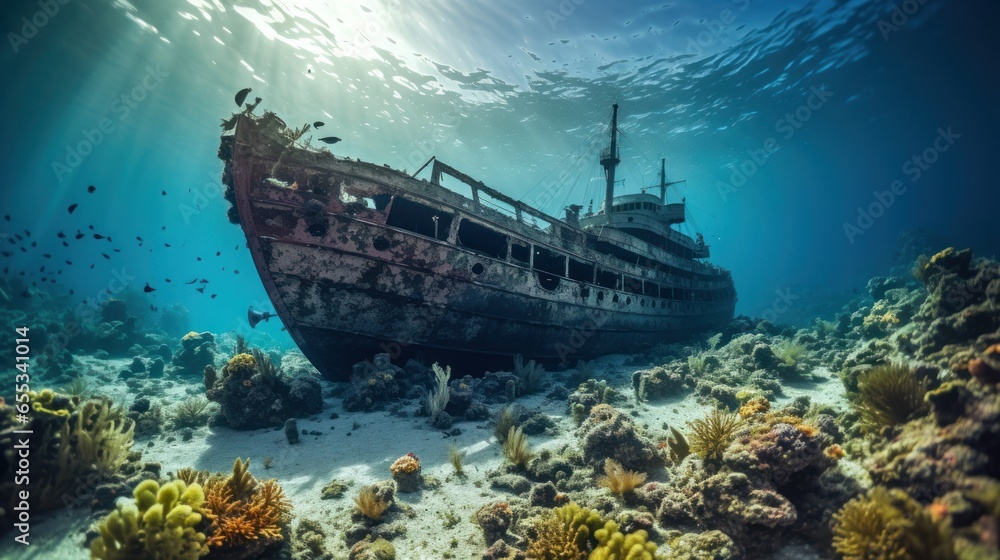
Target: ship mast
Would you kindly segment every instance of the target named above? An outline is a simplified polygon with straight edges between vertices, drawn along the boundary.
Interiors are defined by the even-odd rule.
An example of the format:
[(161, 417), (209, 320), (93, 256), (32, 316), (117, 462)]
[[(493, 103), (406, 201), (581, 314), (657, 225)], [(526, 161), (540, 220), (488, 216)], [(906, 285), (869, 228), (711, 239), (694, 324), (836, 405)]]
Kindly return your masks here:
[(660, 183), (660, 192), (661, 204), (665, 204), (665, 197), (666, 187), (681, 183), (687, 181), (685, 180), (666, 182), (665, 171), (665, 158), (661, 158)]
[(618, 104), (613, 104), (613, 112), (611, 128), (611, 143), (609, 148), (602, 151), (600, 163), (605, 168), (606, 181), (605, 215), (610, 215), (612, 208), (612, 203), (614, 195), (615, 169), (620, 162), (619, 153), (617, 146), (617, 124)]

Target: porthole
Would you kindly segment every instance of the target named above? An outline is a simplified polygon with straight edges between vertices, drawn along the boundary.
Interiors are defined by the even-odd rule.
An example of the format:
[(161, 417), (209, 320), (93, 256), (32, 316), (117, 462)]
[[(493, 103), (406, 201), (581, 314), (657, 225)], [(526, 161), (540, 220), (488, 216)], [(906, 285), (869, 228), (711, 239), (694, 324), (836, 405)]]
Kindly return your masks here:
[(619, 302), (619, 298), (618, 294), (615, 294), (613, 297), (612, 301), (615, 303), (617, 303)]
[(482, 273), (485, 269), (482, 263), (475, 263), (472, 268), (472, 272), (476, 275), (478, 275)]
[(604, 300), (604, 293), (603, 291), (599, 291), (597, 294), (597, 300), (600, 302)]
[(631, 303), (631, 297), (627, 297), (626, 300), (626, 305), (630, 305)]
[(380, 236), (373, 239), (373, 246), (376, 250), (381, 251), (386, 251), (390, 246), (390, 242), (384, 237)]

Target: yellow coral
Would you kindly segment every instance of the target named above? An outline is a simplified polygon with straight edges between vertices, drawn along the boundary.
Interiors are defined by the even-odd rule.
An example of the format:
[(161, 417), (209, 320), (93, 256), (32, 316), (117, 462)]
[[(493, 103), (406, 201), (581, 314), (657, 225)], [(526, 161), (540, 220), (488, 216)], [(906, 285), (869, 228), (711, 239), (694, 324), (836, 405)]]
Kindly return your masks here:
[(375, 521), (379, 521), (386, 510), (391, 506), (391, 502), (381, 499), (372, 487), (365, 487), (360, 491), (358, 496), (353, 499), (361, 514)]
[(765, 397), (761, 396), (759, 397), (753, 398), (739, 408), (739, 415), (743, 418), (748, 418), (757, 414), (766, 412), (770, 410), (770, 402)]
[(420, 470), (420, 461), (416, 456), (410, 453), (399, 458), (389, 467), (393, 477), (400, 473), (412, 473)]
[(174, 481), (161, 487), (155, 480), (146, 480), (139, 484), (133, 492), (134, 502), (121, 504), (98, 525), (99, 536), (92, 540), (90, 545), (92, 558), (104, 560), (134, 560), (139, 558), (151, 560), (193, 560), (209, 553), (205, 534), (198, 530), (203, 519), (201, 508), (205, 499), (204, 492), (198, 484), (188, 485), (181, 481)]
[(240, 371), (254, 371), (256, 368), (256, 361), (252, 355), (247, 353), (242, 353), (233, 357), (224, 368), (224, 373), (231, 374)]
[(845, 452), (841, 446), (837, 444), (832, 444), (823, 451), (829, 457), (833, 459), (838, 460), (845, 456)]
[(648, 534), (644, 529), (625, 535), (618, 530), (618, 525), (612, 521), (608, 521), (604, 527), (594, 532), (599, 544), (589, 556), (589, 560), (653, 560), (657, 549), (657, 544), (648, 541)]
[(182, 337), (182, 341), (185, 340), (189, 340), (197, 338), (201, 335), (199, 333), (195, 331), (190, 331), (190, 332), (186, 334)]
[(46, 415), (61, 417), (67, 417), (71, 414), (72, 405), (68, 403), (64, 406), (59, 406), (56, 402), (57, 394), (50, 389), (44, 389), (37, 393), (32, 391), (28, 394), (32, 409), (36, 413)]
[(586, 552), (594, 542), (592, 536), (594, 532), (604, 526), (604, 523), (596, 512), (582, 508), (572, 503), (553, 510), (551, 515), (536, 526), (536, 536), (529, 541), (526, 553), (528, 558), (540, 560), (584, 560), (588, 557)]

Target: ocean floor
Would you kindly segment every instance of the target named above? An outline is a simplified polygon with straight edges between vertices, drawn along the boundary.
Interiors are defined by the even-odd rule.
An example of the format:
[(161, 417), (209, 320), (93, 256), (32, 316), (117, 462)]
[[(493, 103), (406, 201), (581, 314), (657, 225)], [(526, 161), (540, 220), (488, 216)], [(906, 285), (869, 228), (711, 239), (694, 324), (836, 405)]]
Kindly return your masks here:
[[(386, 354), (355, 365), (350, 383), (326, 380), (298, 353), (261, 350), (233, 335), (192, 332), (172, 339), (161, 331), (127, 330), (128, 315), (115, 302), (71, 354), (61, 356), (34, 380), (48, 379), (57, 391), (33, 391), (30, 546), (15, 544), (11, 530), (0, 543), (1, 558), (88, 559), (95, 526), (105, 526), (104, 546), (123, 546), (122, 552), (97, 548), (96, 558), (161, 558), (149, 550), (153, 534), (192, 558), (427, 559), (623, 558), (702, 559), (855, 557), (874, 547), (891, 556), (927, 551), (935, 558), (997, 558), (1000, 443), (994, 432), (1000, 418), (1000, 264), (950, 249), (918, 260), (914, 268), (875, 279), (834, 318), (799, 328), (741, 316), (717, 332), (632, 355), (611, 355), (551, 371), (521, 359), (502, 372), (467, 372), (390, 362)], [(3, 405), (0, 441), (10, 462), (15, 423), (11, 405)], [(0, 487), (5, 513), (13, 503), (12, 475)], [(12, 310), (18, 323), (46, 311)], [(157, 499), (176, 531), (160, 526)], [(874, 526), (856, 521), (864, 510), (879, 518)], [(138, 514), (133, 526), (115, 524)], [(66, 509), (66, 496), (81, 496)]]

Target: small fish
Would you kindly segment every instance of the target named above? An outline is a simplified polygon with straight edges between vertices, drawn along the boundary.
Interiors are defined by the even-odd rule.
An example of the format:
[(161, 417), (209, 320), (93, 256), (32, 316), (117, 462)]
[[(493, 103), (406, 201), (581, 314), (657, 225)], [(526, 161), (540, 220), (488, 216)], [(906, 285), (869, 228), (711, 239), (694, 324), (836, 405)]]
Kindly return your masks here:
[(69, 292), (70, 295), (74, 295), (75, 293), (73, 289), (70, 289)]
[(154, 306), (155, 305), (150, 304), (150, 310), (155, 312), (156, 311), (159, 309)]
[(16, 234), (15, 232), (14, 237), (19, 241), (23, 241), (24, 238), (19, 234)]
[(215, 299), (217, 296), (217, 294), (211, 294), (211, 299)]
[(217, 251), (215, 255), (216, 257), (217, 255), (217, 257), (221, 255), (221, 254), (222, 253)]
[(337, 137), (331, 137), (333, 136), (321, 138), (318, 140), (327, 144), (334, 144), (341, 141), (341, 139)]
[(199, 281), (202, 284), (206, 284), (210, 282), (206, 279), (203, 279)]
[(235, 94), (234, 101), (238, 107), (242, 107), (243, 104), (248, 95), (253, 89), (248, 87), (240, 90)]
[(71, 262), (73, 261), (67, 260), (65, 261), (67, 265), (72, 265), (73, 263)]
[(34, 241), (31, 243), (31, 247), (37, 247), (37, 243), (38, 242)]
[(78, 232), (75, 236), (75, 239), (79, 240), (85, 236), (83, 233)]
[(76, 203), (72, 203), (68, 208), (68, 213), (71, 214), (75, 211), (78, 206), (78, 204)]
[(8, 251), (3, 251), (1, 254), (5, 257), (11, 257), (12, 255), (12, 253)]
[(66, 237), (64, 233), (60, 231), (60, 232), (57, 233), (57, 237), (60, 238), (64, 238)]
[(95, 233), (93, 236), (94, 238), (100, 240), (100, 239), (104, 239), (104, 236), (100, 234)]
[(234, 269), (234, 274), (237, 275), (239, 274), (239, 270), (237, 268), (235, 271)]
[(110, 259), (111, 257), (105, 253), (101, 253), (102, 256), (106, 259)]
[(88, 193), (92, 193), (96, 191), (96, 187), (92, 185), (89, 185), (87, 189)]
[(89, 268), (91, 269), (95, 269), (94, 268), (95, 265), (92, 263)]
[(4, 217), (5, 221), (11, 222), (11, 216), (8, 214), (7, 213)]
[(314, 128), (318, 128), (324, 126), (325, 123), (321, 121), (317, 121), (313, 123)]
[(92, 225), (88, 225), (88, 229), (90, 230), (94, 230), (94, 226)]
[(156, 289), (149, 286), (148, 281), (145, 285), (144, 290), (145, 293), (149, 293), (155, 291)]
[(143, 238), (142, 240), (141, 236), (136, 236), (136, 238), (140, 243), (143, 242)]
[(27, 237), (31, 237), (31, 233), (30, 231), (26, 229), (24, 232)]
[(63, 241), (62, 244), (65, 247), (69, 247), (69, 243), (65, 241)]
[(196, 260), (200, 262), (201, 260), (202, 262), (202, 258), (199, 256), (200, 257), (196, 257)]
[(115, 252), (120, 254), (121, 250), (116, 248), (112, 250)]
[(166, 194), (167, 194), (165, 190), (161, 190), (161, 194), (162, 196), (166, 196)]
[(195, 279), (189, 282), (186, 282), (184, 283), (188, 285), (196, 283), (198, 280), (197, 276)]
[(166, 278), (165, 281), (167, 283), (171, 283), (171, 280), (168, 278)]
[(203, 285), (202, 287), (196, 288), (196, 292), (197, 291), (203, 294), (205, 290), (205, 288)]
[(164, 243), (165, 247), (169, 248), (172, 246), (168, 243)]
[(43, 255), (44, 258), (51, 258), (52, 256), (51, 254), (45, 253)]
[(164, 226), (161, 226), (161, 230), (165, 230), (166, 228), (165, 224)]

